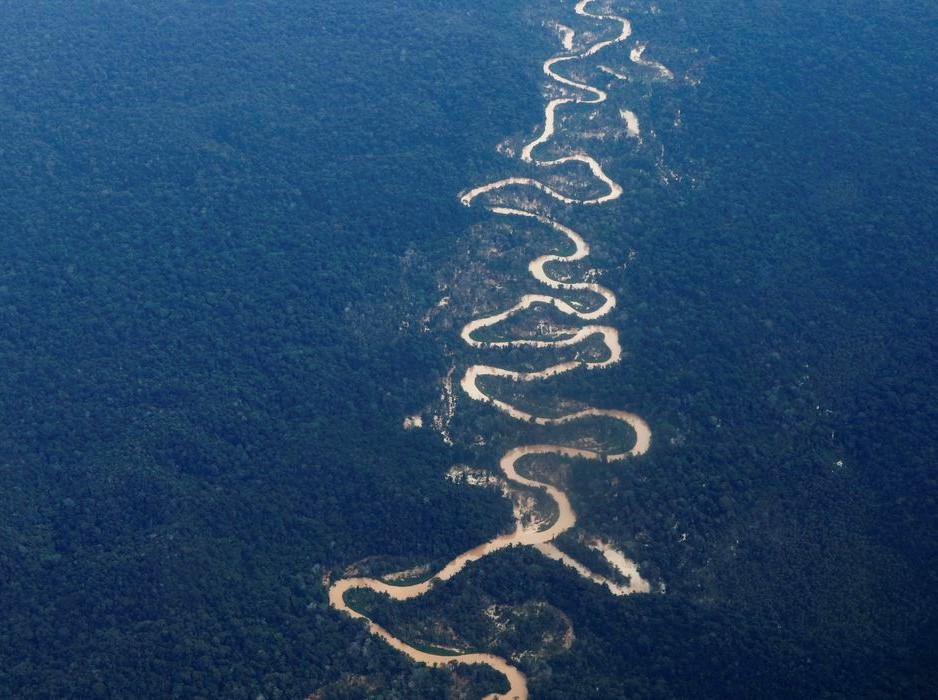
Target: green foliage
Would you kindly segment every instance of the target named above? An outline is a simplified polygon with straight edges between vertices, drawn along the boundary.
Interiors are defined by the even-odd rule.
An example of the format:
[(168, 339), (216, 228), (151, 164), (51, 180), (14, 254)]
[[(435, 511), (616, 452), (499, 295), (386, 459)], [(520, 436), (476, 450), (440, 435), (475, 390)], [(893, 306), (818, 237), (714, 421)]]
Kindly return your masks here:
[[(454, 195), (512, 167), (492, 147), (507, 136), (527, 135), (541, 118), (540, 61), (555, 50), (542, 8), (525, 3), (322, 3), (50, 1), (8, 4), (0, 15), (0, 232), (0, 647), (0, 697), (305, 697), (444, 697), (457, 689), (475, 698), (502, 686), (490, 669), (419, 669), (328, 607), (321, 579), (371, 555), (407, 565), (442, 562), (508, 526), (509, 506), (493, 491), (450, 484), (442, 475), (459, 459), (493, 469), (501, 450), (527, 440), (576, 440), (578, 427), (627, 444), (622, 426), (580, 425), (553, 431), (523, 426), (462, 400), (452, 429), (468, 440), (449, 450), (430, 432), (402, 432), (401, 419), (434, 402), (450, 361), (478, 361), (456, 339), (459, 317), (424, 334), (413, 321), (438, 301), (443, 270), (463, 260), (464, 230), (486, 216), (461, 209)], [(634, 462), (555, 464), (585, 532), (615, 540), (667, 594), (618, 598), (532, 551), (511, 550), (479, 562), (425, 597), (398, 605), (364, 594), (360, 603), (383, 624), (430, 645), (528, 652), (559, 629), (558, 616), (534, 614), (533, 602), (568, 615), (577, 639), (571, 649), (521, 657), (535, 698), (925, 696), (935, 693), (938, 551), (936, 261), (935, 11), (932, 4), (667, 2), (655, 13), (635, 8), (634, 29), (678, 76), (674, 84), (633, 82), (622, 89), (657, 135), (662, 164), (684, 177), (661, 186), (658, 151), (629, 153), (616, 141), (600, 154), (629, 193), (620, 204), (570, 214), (619, 298), (615, 319), (628, 355), (615, 369), (571, 374), (524, 394), (535, 405), (562, 398), (637, 412), (655, 431), (651, 453)], [(509, 299), (524, 286), (525, 242), (501, 231), (513, 254), (488, 265)], [(501, 637), (485, 611), (491, 604), (518, 611)]]

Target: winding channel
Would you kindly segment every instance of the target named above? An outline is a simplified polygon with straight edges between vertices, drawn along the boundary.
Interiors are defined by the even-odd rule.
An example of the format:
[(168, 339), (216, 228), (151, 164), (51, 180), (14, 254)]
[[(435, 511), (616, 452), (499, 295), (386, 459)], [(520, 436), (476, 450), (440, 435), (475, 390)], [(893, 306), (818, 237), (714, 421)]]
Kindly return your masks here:
[[(539, 223), (566, 238), (574, 249), (569, 255), (545, 254), (533, 259), (527, 267), (533, 278), (548, 290), (542, 294), (524, 294), (513, 306), (497, 313), (470, 321), (462, 328), (461, 337), (471, 347), (481, 349), (517, 347), (562, 348), (578, 345), (593, 337), (600, 338), (607, 352), (601, 360), (572, 359), (538, 371), (520, 372), (482, 364), (470, 365), (460, 381), (462, 389), (470, 398), (485, 403), (518, 420), (547, 426), (566, 424), (592, 415), (623, 422), (635, 432), (635, 442), (629, 450), (612, 454), (595, 449), (549, 444), (522, 445), (511, 449), (500, 459), (499, 468), (507, 481), (520, 487), (539, 490), (553, 500), (558, 516), (542, 529), (523, 526), (520, 512), (516, 512), (516, 528), (455, 557), (433, 576), (417, 584), (399, 585), (375, 578), (359, 577), (340, 579), (331, 584), (328, 594), (330, 606), (354, 618), (364, 620), (370, 632), (416, 662), (434, 666), (453, 664), (483, 664), (506, 676), (510, 687), (506, 694), (492, 694), (489, 698), (528, 698), (527, 681), (522, 672), (505, 659), (488, 653), (435, 653), (411, 646), (348, 604), (344, 595), (351, 590), (366, 588), (401, 602), (427, 593), (434, 585), (451, 579), (471, 563), (500, 550), (515, 546), (530, 546), (618, 595), (649, 591), (649, 584), (641, 577), (635, 564), (609, 544), (590, 544), (631, 581), (627, 586), (595, 573), (555, 546), (554, 539), (576, 525), (576, 514), (565, 492), (550, 484), (520, 474), (518, 463), (531, 456), (547, 455), (603, 461), (617, 461), (644, 454), (650, 448), (652, 432), (646, 422), (636, 414), (617, 409), (589, 408), (551, 417), (535, 415), (487, 393), (480, 384), (486, 377), (520, 383), (545, 380), (581, 368), (598, 369), (617, 363), (623, 356), (617, 329), (596, 322), (615, 308), (616, 298), (612, 291), (594, 282), (569, 282), (550, 277), (548, 265), (577, 262), (589, 256), (590, 246), (579, 233), (544, 214), (510, 206), (493, 205), (485, 207), (493, 214)], [(535, 151), (554, 137), (558, 111), (569, 105), (597, 105), (608, 99), (605, 91), (556, 72), (565, 63), (587, 58), (609, 46), (626, 41), (632, 34), (629, 20), (612, 14), (589, 12), (594, 0), (580, 0), (574, 11), (582, 17), (619, 24), (616, 37), (599, 41), (579, 51), (574, 50), (576, 32), (563, 26), (563, 45), (566, 52), (543, 63), (543, 72), (567, 94), (550, 100), (545, 107), (543, 131), (521, 149), (520, 160), (538, 167), (555, 168), (572, 163), (587, 167), (595, 180), (603, 186), (602, 194), (582, 199), (529, 177), (510, 177), (479, 186), (460, 195), (460, 202), (471, 207), (480, 196), (508, 188), (532, 188), (565, 205), (599, 205), (619, 198), (624, 192), (592, 156), (579, 152), (549, 160), (536, 159)], [(501, 340), (479, 340), (477, 332), (501, 324), (516, 315), (538, 306), (551, 307), (565, 316), (587, 323), (578, 328), (562, 331), (560, 337)], [(567, 301), (554, 294), (563, 292), (595, 298), (593, 305)], [(644, 45), (631, 52), (632, 62), (659, 67), (643, 57)], [(629, 122), (631, 132), (638, 124)]]

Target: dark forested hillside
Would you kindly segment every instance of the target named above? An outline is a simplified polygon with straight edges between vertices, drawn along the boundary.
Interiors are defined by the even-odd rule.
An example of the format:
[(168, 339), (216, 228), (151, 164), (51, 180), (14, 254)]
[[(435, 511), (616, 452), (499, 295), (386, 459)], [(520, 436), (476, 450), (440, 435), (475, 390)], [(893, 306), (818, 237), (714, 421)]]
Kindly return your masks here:
[(547, 49), (539, 32), (521, 32), (522, 9), (358, 3), (355, 7), (268, 3), (165, 2), (43, 2), (9, 5), (0, 14), (0, 227), (4, 244), (0, 270), (0, 696), (39, 697), (300, 697), (347, 670), (364, 670), (353, 625), (324, 610), (320, 573), (374, 553), (423, 560), (466, 547), (495, 529), (504, 507), (494, 495), (460, 489), (441, 478), (450, 463), (438, 440), (400, 431), (400, 421), (416, 395), (430, 397), (444, 360), (424, 337), (401, 337), (397, 325), (423, 303), (429, 279), (406, 262), (407, 248), (438, 246), (471, 162), (521, 115), (536, 118), (536, 67), (523, 59)]

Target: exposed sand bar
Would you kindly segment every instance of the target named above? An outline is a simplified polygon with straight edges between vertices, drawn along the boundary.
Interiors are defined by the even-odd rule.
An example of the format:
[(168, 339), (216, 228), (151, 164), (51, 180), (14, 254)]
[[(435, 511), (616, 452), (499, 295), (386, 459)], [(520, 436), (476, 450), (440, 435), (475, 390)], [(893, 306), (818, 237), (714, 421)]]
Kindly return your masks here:
[(590, 545), (591, 547), (601, 552), (606, 559), (620, 574), (629, 578), (630, 582), (627, 593), (640, 592), (646, 593), (650, 591), (650, 585), (648, 581), (642, 578), (634, 561), (627, 558), (623, 553), (616, 549), (609, 543), (599, 541)]
[(630, 60), (635, 63), (655, 70), (662, 79), (669, 80), (674, 78), (673, 72), (665, 66), (662, 63), (644, 58), (643, 55), (646, 49), (646, 44), (640, 43), (630, 51)]
[(629, 81), (629, 76), (621, 72), (604, 65), (599, 65), (598, 68), (603, 72), (614, 77), (619, 80), (624, 81)]
[(622, 109), (620, 111), (620, 115), (626, 123), (628, 136), (635, 138), (640, 138), (640, 127), (638, 118), (634, 111)]
[(575, 30), (568, 26), (557, 23), (553, 25), (561, 34), (561, 43), (563, 48), (568, 51), (573, 50), (573, 43), (575, 35)]
[[(583, 577), (609, 589), (612, 594), (618, 596), (636, 593), (647, 593), (650, 589), (650, 584), (638, 575), (637, 567), (623, 556), (623, 560), (628, 563), (625, 570), (619, 572), (630, 576), (630, 583), (626, 585), (618, 583), (592, 571), (551, 543), (536, 545), (536, 549), (548, 558), (556, 560), (573, 569)], [(634, 571), (634, 575), (629, 574)]]

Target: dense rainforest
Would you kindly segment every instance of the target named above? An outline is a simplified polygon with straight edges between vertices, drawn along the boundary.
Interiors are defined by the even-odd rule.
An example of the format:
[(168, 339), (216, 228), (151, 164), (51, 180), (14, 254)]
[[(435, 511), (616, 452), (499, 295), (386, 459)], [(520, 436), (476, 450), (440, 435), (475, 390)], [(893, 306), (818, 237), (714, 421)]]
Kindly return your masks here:
[[(327, 605), (323, 579), (354, 567), (382, 572), (444, 561), (510, 525), (510, 507), (498, 492), (445, 479), (455, 462), (491, 468), (505, 447), (546, 434), (461, 400), (452, 419), (453, 447), (432, 430), (402, 430), (405, 416), (432, 412), (448, 370), (474, 360), (457, 335), (482, 287), (514, 292), (539, 241), (480, 231), (487, 215), (460, 207), (458, 192), (513, 171), (495, 144), (529, 137), (543, 118), (542, 61), (561, 49), (551, 22), (578, 23), (570, 2), (360, 2), (41, 0), (7, 4), (0, 16), (0, 687), (2, 697), (475, 697), (499, 688), (500, 678), (483, 668), (430, 669), (412, 664)], [(618, 98), (642, 117), (647, 143), (640, 149), (615, 140), (593, 148), (627, 190), (621, 202), (577, 215), (605, 284), (615, 290), (625, 360), (601, 373), (575, 373), (536, 391), (639, 412), (655, 430), (652, 450), (634, 462), (564, 464), (564, 481), (584, 528), (621, 543), (662, 593), (617, 598), (530, 550), (492, 555), (421, 599), (395, 605), (363, 593), (355, 604), (391, 628), (439, 644), (455, 633), (462, 643), (520, 657), (534, 697), (926, 697), (938, 693), (938, 408), (938, 244), (934, 238), (938, 199), (938, 11), (931, 2), (663, 2), (612, 5), (677, 77), (671, 84), (630, 81)], [(457, 302), (431, 317), (445, 287)], [(570, 645), (537, 644), (570, 628)], [(503, 258), (486, 253), (492, 241), (510, 246)], [(503, 623), (494, 635), (487, 605)]]

